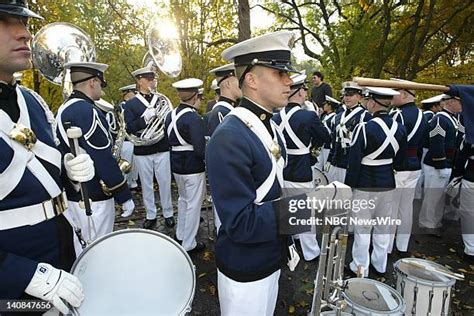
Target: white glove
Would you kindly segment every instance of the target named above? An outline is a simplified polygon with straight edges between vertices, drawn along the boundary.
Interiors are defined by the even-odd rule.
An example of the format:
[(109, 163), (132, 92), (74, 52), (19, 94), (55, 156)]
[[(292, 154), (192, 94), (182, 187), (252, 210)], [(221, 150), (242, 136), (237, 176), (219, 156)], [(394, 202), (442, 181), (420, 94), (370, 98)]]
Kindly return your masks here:
[(92, 160), (88, 154), (79, 154), (78, 156), (74, 157), (71, 153), (67, 153), (64, 157), (64, 163), (67, 175), (70, 179), (79, 182), (86, 182), (90, 180), (94, 177), (95, 173), (94, 164)]
[(154, 118), (155, 118), (156, 114), (156, 109), (154, 108), (148, 108), (143, 112), (142, 116), (147, 124)]
[(133, 213), (135, 206), (133, 199), (131, 199), (122, 204), (122, 208), (123, 214), (122, 212), (121, 217), (128, 217)]
[(83, 288), (78, 278), (62, 270), (55, 268), (49, 264), (43, 263), (39, 263), (37, 267), (36, 271), (24, 292), (30, 295), (52, 303), (61, 313), (66, 314), (70, 311), (65, 303), (65, 302), (75, 307), (79, 307), (84, 299)]
[(451, 169), (445, 168), (443, 169), (438, 169), (440, 179), (441, 178), (449, 178), (451, 173)]

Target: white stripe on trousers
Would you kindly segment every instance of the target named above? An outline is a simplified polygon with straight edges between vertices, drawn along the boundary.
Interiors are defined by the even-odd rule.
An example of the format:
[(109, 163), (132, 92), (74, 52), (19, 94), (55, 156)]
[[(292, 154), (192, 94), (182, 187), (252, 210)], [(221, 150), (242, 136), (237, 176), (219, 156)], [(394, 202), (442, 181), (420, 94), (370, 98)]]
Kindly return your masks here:
[(227, 277), (218, 270), (218, 291), (221, 316), (228, 316), (240, 315), (253, 316), (270, 316), (274, 314), (278, 293), (278, 283), (281, 271), (280, 269), (267, 277), (253, 282), (237, 282)]
[(172, 202), (171, 197), (171, 179), (170, 156), (170, 152), (162, 152), (149, 155), (135, 155), (135, 160), (141, 182), (143, 201), (146, 211), (146, 219), (155, 219), (157, 215), (155, 200), (155, 196), (153, 188), (153, 175), (155, 175), (159, 187), (160, 201), (163, 210), (163, 214), (165, 218), (173, 216)]
[(203, 201), (206, 193), (205, 178), (205, 173), (203, 173), (184, 175), (174, 173), (175, 180), (177, 185), (179, 197), (178, 198), (178, 214), (176, 234), (177, 238), (183, 241), (182, 245), (185, 250), (191, 250), (197, 245), (196, 238), (200, 222), (200, 213)]

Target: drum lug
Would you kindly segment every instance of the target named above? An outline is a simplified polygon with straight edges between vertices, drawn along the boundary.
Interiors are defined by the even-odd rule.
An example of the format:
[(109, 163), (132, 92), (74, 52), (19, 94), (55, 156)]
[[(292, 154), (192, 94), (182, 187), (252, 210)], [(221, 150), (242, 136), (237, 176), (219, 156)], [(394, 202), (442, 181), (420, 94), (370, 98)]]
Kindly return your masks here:
[(440, 315), (444, 316), (448, 315), (447, 314), (446, 310), (445, 312), (446, 302), (447, 297), (448, 299), (448, 294), (447, 290), (444, 290), (443, 293), (443, 297), (442, 310), (442, 314)]
[(400, 283), (400, 293), (403, 298), (404, 296), (405, 281), (403, 279)]
[(413, 305), (411, 313), (412, 315), (416, 315), (416, 302), (417, 300), (418, 286), (416, 285), (415, 284), (414, 291)]
[(429, 291), (429, 300), (428, 311), (427, 315), (430, 316), (431, 316), (432, 305), (432, 301), (433, 299), (434, 293), (433, 289)]

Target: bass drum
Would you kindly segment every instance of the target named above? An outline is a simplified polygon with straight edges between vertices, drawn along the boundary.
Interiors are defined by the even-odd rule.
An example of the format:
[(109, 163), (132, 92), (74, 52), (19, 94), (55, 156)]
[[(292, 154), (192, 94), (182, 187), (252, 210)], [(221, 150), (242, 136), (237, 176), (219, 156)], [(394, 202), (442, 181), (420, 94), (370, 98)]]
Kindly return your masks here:
[(328, 178), (326, 176), (321, 170), (316, 167), (312, 167), (313, 175), (313, 181), (314, 187), (316, 187), (329, 184)]
[(343, 292), (344, 299), (347, 304), (345, 311), (349, 312), (353, 315), (369, 315), (373, 316), (390, 315), (403, 315), (405, 310), (405, 304), (404, 300), (400, 294), (392, 288), (385, 284), (374, 280), (363, 278), (354, 278), (346, 280), (346, 287)]
[(71, 273), (79, 278), (83, 286), (85, 298), (80, 307), (72, 310), (75, 315), (182, 315), (190, 312), (196, 284), (195, 268), (187, 252), (177, 243), (166, 235), (154, 231), (141, 229), (127, 229), (111, 233), (96, 240), (84, 250), (74, 263)]

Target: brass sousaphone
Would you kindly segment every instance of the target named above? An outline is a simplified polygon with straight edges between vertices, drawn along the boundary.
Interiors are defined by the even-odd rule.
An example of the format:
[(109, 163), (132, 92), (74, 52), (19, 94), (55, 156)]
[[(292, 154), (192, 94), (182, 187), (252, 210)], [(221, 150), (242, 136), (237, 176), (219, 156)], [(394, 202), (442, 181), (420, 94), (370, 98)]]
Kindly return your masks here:
[[(146, 35), (148, 50), (142, 61), (143, 67), (149, 66), (160, 69), (166, 76), (173, 78), (179, 76), (182, 68), (182, 61), (179, 49), (179, 40), (177, 35), (173, 34), (162, 27), (162, 20), (158, 18), (154, 18), (151, 22), (147, 30)], [(123, 128), (126, 134), (127, 139), (137, 146), (145, 146), (154, 144), (160, 141), (164, 136), (165, 130), (164, 125), (164, 121), (168, 113), (172, 111), (172, 104), (168, 97), (155, 91), (150, 91), (158, 96), (158, 100), (155, 106), (156, 110), (156, 116), (138, 136), (126, 132), (126, 128)], [(121, 120), (122, 126), (126, 126), (122, 115)]]

